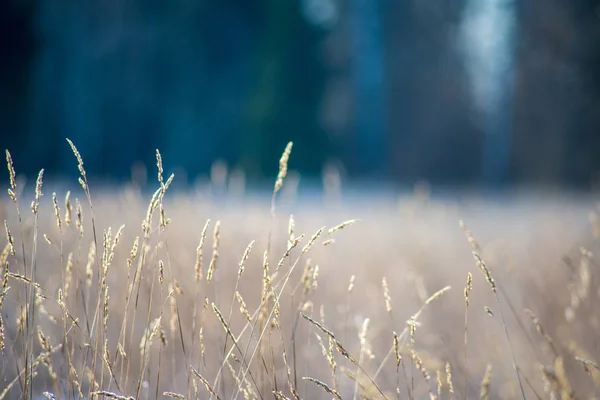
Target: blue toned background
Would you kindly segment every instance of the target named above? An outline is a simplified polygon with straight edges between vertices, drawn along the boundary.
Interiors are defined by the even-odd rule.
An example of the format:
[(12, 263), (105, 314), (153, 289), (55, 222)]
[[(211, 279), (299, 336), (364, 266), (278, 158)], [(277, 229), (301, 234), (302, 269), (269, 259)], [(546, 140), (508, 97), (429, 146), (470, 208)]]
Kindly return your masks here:
[(53, 176), (77, 175), (74, 160), (64, 139), (69, 136), (83, 153), (89, 175), (117, 180), (128, 179), (134, 163), (154, 164), (154, 150), (159, 147), (168, 166), (185, 170), (190, 181), (209, 172), (212, 163), (220, 158), (233, 168), (243, 168), (250, 180), (275, 174), (278, 157), (289, 139), (295, 142), (292, 167), (306, 176), (320, 176), (325, 165), (332, 162), (342, 166), (346, 179), (383, 181), (408, 184), (425, 179), (435, 184), (493, 186), (524, 184), (587, 188), (595, 186), (600, 165), (600, 24), (597, 1), (547, 0), (533, 3), (510, 0), (397, 1), (387, 0), (143, 0), (4, 0), (0, 6), (0, 136), (3, 148), (9, 148), (19, 171), (33, 176), (42, 167)]

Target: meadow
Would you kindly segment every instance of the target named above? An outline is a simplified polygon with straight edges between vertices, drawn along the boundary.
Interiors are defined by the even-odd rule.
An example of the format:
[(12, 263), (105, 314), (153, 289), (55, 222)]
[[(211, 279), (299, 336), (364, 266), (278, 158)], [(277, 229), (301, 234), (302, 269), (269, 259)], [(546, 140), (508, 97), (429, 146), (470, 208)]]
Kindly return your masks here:
[(324, 190), (303, 194), (295, 176), (287, 176), (294, 159), (290, 143), (272, 169), (279, 173), (270, 193), (244, 191), (243, 181), (222, 171), (194, 191), (175, 188), (176, 177), (166, 176), (159, 151), (147, 192), (134, 181), (118, 187), (93, 186), (86, 175), (84, 158), (72, 143), (74, 169), (79, 167), (79, 182), (59, 186), (44, 182), (42, 173), (26, 186), (7, 151), (9, 190), (0, 207), (5, 230), (0, 258), (0, 399), (36, 398), (189, 399), (519, 399), (593, 399), (600, 390), (598, 311), (600, 273), (596, 259), (600, 227), (594, 196), (553, 192), (519, 192), (481, 196), (467, 193), (433, 196), (423, 187), (402, 194), (346, 193), (336, 175), (324, 177)]

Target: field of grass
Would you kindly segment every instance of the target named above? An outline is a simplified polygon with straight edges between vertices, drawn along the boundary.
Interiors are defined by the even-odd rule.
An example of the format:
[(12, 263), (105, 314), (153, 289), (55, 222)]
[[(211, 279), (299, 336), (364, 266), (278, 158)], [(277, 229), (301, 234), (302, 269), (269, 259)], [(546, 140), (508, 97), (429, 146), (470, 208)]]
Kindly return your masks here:
[(238, 190), (211, 195), (209, 190), (190, 193), (172, 189), (157, 152), (156, 192), (147, 194), (132, 184), (119, 188), (89, 187), (81, 157), (74, 146), (74, 169), (79, 163), (80, 181), (69, 186), (71, 192), (55, 193), (39, 176), (36, 187), (22, 185), (7, 153), (10, 188), (0, 210), (6, 233), (0, 248), (0, 399), (36, 398), (193, 399), (476, 399), (592, 399), (600, 390), (598, 311), (600, 272), (594, 257), (600, 234), (593, 198), (553, 194), (432, 197), (422, 190), (400, 196), (365, 194), (345, 197), (335, 184), (319, 196), (286, 191), (286, 175), (291, 146), (283, 153), (273, 195), (244, 194)]

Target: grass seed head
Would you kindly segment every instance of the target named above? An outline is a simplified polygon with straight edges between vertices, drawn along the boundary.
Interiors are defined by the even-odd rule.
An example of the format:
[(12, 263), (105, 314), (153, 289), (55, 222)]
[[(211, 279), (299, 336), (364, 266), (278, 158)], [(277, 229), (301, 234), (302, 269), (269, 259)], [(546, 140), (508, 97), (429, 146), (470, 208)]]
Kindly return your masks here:
[(83, 213), (81, 204), (77, 198), (76, 199), (76, 225), (80, 238), (83, 238)]
[(469, 271), (467, 279), (467, 283), (464, 292), (465, 302), (465, 306), (468, 307), (469, 305), (469, 296), (470, 292), (472, 289), (472, 275)]
[(485, 374), (483, 379), (481, 383), (480, 398), (480, 399), (485, 400), (489, 399), (491, 382), (491, 378), (492, 368), (491, 364), (488, 364), (486, 368)]
[(10, 255), (15, 256), (15, 252), (14, 239), (11, 233), (9, 228), (8, 223), (5, 219), (4, 222), (5, 231), (8, 243)]
[(355, 223), (361, 221), (357, 219), (354, 219), (352, 220), (345, 221), (334, 227), (329, 229), (327, 233), (329, 236), (337, 231), (341, 230), (348, 226), (355, 224)]
[(302, 250), (302, 254), (305, 254), (311, 248), (314, 243), (324, 231), (325, 227), (321, 227), (311, 238), (308, 243), (304, 246)]
[(67, 261), (65, 267), (65, 279), (63, 288), (64, 290), (64, 295), (67, 299), (72, 279), (73, 255), (73, 252), (68, 253)]
[(293, 142), (289, 142), (286, 147), (280, 159), (279, 164), (279, 170), (277, 178), (275, 184), (274, 189), (274, 193), (277, 193), (281, 189), (284, 180), (287, 174), (289, 157), (291, 153), (293, 145)]
[(159, 283), (162, 285), (164, 281), (164, 264), (162, 260), (159, 260), (158, 264), (159, 276)]
[(382, 285), (384, 296), (385, 301), (386, 311), (388, 314), (392, 312), (392, 304), (391, 297), (389, 293), (389, 289), (387, 281), (385, 277), (383, 277), (382, 280)]
[[(17, 185), (16, 180), (16, 175), (13, 163), (12, 157), (9, 151), (5, 149), (7, 165), (9, 173), (10, 182), (10, 186), (12, 190), (13, 193), (16, 194)], [(13, 199), (14, 202), (17, 199)]]
[(208, 219), (205, 224), (202, 232), (199, 244), (196, 250), (196, 260), (194, 270), (195, 268), (195, 277), (197, 283), (202, 279), (202, 271), (203, 253), (203, 248), (208, 230), (210, 223), (210, 219)]
[(342, 400), (342, 398), (340, 394), (335, 390), (330, 387), (325, 383), (324, 382), (314, 378), (310, 377), (303, 377), (302, 379), (313, 383), (322, 388), (323, 390), (332, 395), (336, 398), (340, 400)]
[(318, 285), (319, 267), (317, 264), (313, 270), (312, 279), (312, 289), (313, 291), (317, 289)]
[(158, 182), (160, 183), (161, 187), (164, 187), (163, 176), (163, 167), (162, 158), (160, 153), (158, 149), (156, 149), (156, 156), (157, 164), (156, 162), (158, 173)]
[(251, 317), (247, 309), (246, 304), (242, 296), (239, 292), (240, 291), (236, 291), (235, 295), (240, 307), (240, 312), (246, 319), (250, 324), (251, 322)]
[(66, 139), (70, 146), (77, 160), (78, 164), (78, 168), (81, 175), (85, 180), (86, 174), (84, 167), (83, 160), (78, 150), (74, 144), (69, 138)]
[(292, 245), (294, 241), (294, 236), (295, 222), (294, 217), (291, 213), (290, 215), (288, 225), (288, 247)]
[(213, 252), (211, 262), (210, 262), (207, 274), (207, 281), (212, 281), (214, 273), (217, 265), (217, 261), (219, 256), (220, 230), (220, 221), (217, 221), (214, 228), (213, 237)]
[(454, 388), (453, 383), (451, 370), (451, 366), (449, 362), (448, 363), (447, 361), (445, 370), (446, 372), (446, 381), (448, 388), (449, 392), (452, 394), (454, 394)]
[(52, 194), (52, 198), (54, 211), (57, 227), (59, 228), (59, 231), (62, 227), (62, 221), (56, 193), (54, 191)]
[(127, 259), (127, 263), (128, 269), (130, 269), (137, 256), (139, 245), (139, 237), (136, 237), (133, 244), (131, 249), (129, 258)]
[(42, 189), (43, 179), (44, 169), (41, 169), (36, 180), (35, 193), (35, 198), (33, 202), (31, 204), (31, 209), (34, 214), (37, 215), (39, 211), (39, 205), (42, 195), (43, 197)]
[(356, 278), (355, 275), (352, 275), (350, 279), (349, 285), (348, 288), (348, 292), (349, 294), (352, 293), (353, 289), (354, 289), (355, 279)]
[(72, 222), (72, 205), (70, 200), (71, 192), (69, 191), (68, 190), (65, 196), (65, 222), (67, 226), (71, 226)]
[(249, 244), (246, 248), (246, 249), (239, 264), (238, 275), (238, 277), (241, 277), (244, 271), (246, 262), (252, 249), (253, 243), (254, 245), (254, 240), (249, 243)]
[(88, 290), (91, 286), (93, 277), (93, 266), (95, 261), (96, 251), (96, 247), (94, 242), (92, 241), (90, 244), (88, 252), (88, 258), (85, 271), (86, 273), (86, 285), (88, 288)]

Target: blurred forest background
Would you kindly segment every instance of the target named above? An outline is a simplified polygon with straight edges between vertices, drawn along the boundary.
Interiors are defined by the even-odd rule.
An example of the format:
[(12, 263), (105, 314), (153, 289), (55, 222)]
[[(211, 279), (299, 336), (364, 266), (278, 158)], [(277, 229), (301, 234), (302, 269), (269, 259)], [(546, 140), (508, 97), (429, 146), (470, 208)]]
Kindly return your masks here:
[(85, 0), (3, 0), (0, 5), (0, 133), (2, 148), (10, 149), (19, 172), (33, 175), (43, 166), (49, 176), (77, 175), (74, 159), (64, 139), (69, 136), (82, 152), (88, 173), (102, 178), (127, 179), (134, 163), (154, 164), (154, 149), (159, 148), (168, 167), (184, 169), (190, 181), (209, 172), (214, 160), (222, 160), (233, 168), (242, 168), (251, 180), (275, 174), (282, 149), (290, 139), (295, 142), (292, 166), (306, 176), (319, 176), (326, 165), (337, 165), (348, 179), (384, 181), (411, 184), (422, 179), (444, 185), (532, 185), (589, 188), (597, 184), (600, 168), (600, 10), (598, 1), (437, 0)]

